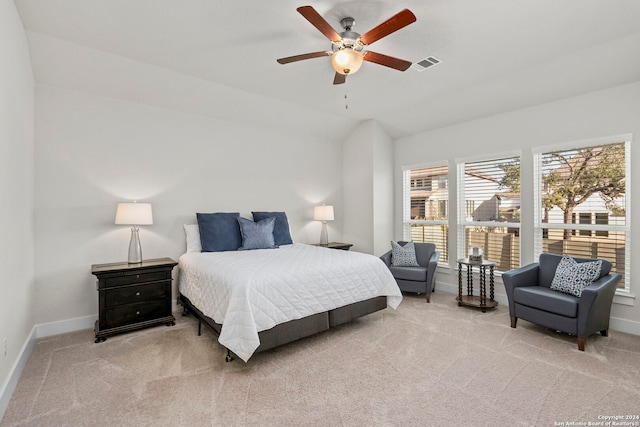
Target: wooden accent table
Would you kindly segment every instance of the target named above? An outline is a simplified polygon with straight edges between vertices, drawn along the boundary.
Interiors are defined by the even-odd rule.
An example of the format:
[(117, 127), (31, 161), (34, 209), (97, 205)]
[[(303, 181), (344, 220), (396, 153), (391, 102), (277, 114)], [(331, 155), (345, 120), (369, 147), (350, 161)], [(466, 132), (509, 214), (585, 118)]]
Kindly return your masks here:
[(325, 247), (333, 249), (347, 250), (347, 251), (354, 245), (352, 244), (337, 242), (330, 242), (326, 245), (322, 244), (314, 244), (314, 246)]
[[(498, 306), (498, 302), (494, 300), (494, 267), (498, 264), (495, 262), (484, 260), (480, 263), (476, 262), (472, 262), (467, 258), (457, 259), (458, 267), (458, 295), (456, 298), (459, 307), (463, 305), (482, 308), (482, 312), (486, 312), (486, 308), (494, 308)], [(479, 272), (479, 295), (473, 295), (473, 267), (477, 267)], [(462, 274), (463, 266), (466, 266), (466, 272), (467, 294), (463, 296), (462, 287)], [(489, 269), (489, 289), (490, 291), (489, 300), (487, 300), (486, 289), (486, 280), (487, 266)]]
[(178, 263), (169, 258), (144, 260), (140, 263), (130, 264), (126, 262), (92, 265), (92, 274), (98, 278), (97, 287), (99, 298), (99, 317), (95, 324), (95, 342), (105, 341), (107, 336), (160, 324), (171, 326), (175, 324), (175, 319), (172, 313), (171, 288), (172, 278), (172, 270)]

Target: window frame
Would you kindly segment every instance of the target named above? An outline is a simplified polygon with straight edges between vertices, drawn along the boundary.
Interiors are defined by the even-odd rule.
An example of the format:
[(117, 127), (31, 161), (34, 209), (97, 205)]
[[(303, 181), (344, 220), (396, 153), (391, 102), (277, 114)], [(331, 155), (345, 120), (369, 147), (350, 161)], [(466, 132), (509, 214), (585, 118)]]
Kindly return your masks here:
[[(411, 241), (411, 226), (416, 224), (429, 225), (443, 225), (447, 226), (447, 240), (451, 242), (451, 227), (449, 227), (449, 203), (451, 195), (449, 183), (451, 170), (448, 161), (434, 162), (401, 166), (402, 174), (402, 202), (403, 206), (402, 213), (402, 229), (403, 239), (407, 241)], [(447, 177), (445, 187), (447, 191), (447, 198), (446, 203), (447, 217), (444, 219), (433, 219), (429, 220), (425, 219), (416, 220), (411, 218), (411, 195), (412, 183), (411, 174), (412, 170), (423, 169), (428, 169), (431, 168), (446, 168), (447, 172)], [(439, 267), (449, 267), (449, 253), (441, 255), (438, 264)], [(440, 190), (440, 178), (436, 187)], [(443, 200), (438, 200), (438, 209), (440, 209), (440, 203)], [(433, 190), (433, 183), (430, 190)]]
[[(533, 157), (534, 221), (534, 254), (537, 259), (542, 252), (543, 244), (543, 232), (550, 229), (569, 230), (577, 230), (580, 234), (589, 232), (591, 235), (606, 232), (624, 232), (625, 238), (625, 245), (624, 288), (620, 287), (616, 291), (616, 295), (631, 296), (630, 270), (631, 260), (631, 193), (631, 148), (632, 134), (627, 134), (561, 143), (532, 148)], [(596, 213), (591, 212), (592, 220), (589, 225), (580, 223), (580, 216), (576, 215), (576, 223), (567, 224), (549, 223), (542, 222), (542, 197), (543, 193), (542, 186), (542, 156), (547, 153), (608, 145), (623, 142), (625, 151), (625, 225), (609, 224), (596, 224)]]
[[(521, 150), (510, 151), (494, 153), (487, 155), (459, 158), (455, 158), (457, 179), (457, 190), (456, 198), (458, 207), (463, 207), (458, 209), (456, 217), (457, 251), (457, 258), (464, 258), (468, 256), (467, 252), (466, 233), (465, 231), (467, 227), (489, 227), (494, 228), (501, 227), (516, 228), (521, 230), (521, 222), (474, 221), (474, 220), (467, 221), (466, 216), (467, 210), (465, 190), (465, 168), (466, 164), (471, 163), (514, 158), (519, 160), (521, 169), (520, 174), (522, 177), (522, 162), (523, 156)], [(519, 259), (518, 266), (521, 264), (522, 252), (522, 239), (519, 239), (518, 244)], [(521, 177), (520, 190), (520, 194), (522, 198), (522, 179)], [(500, 274), (504, 271), (496, 270), (496, 274)]]

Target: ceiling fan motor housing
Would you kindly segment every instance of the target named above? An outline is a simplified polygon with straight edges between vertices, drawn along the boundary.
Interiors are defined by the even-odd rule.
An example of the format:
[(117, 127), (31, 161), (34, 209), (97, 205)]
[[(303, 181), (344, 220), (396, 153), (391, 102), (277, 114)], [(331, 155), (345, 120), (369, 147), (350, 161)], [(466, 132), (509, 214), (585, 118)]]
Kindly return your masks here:
[(356, 22), (353, 18), (348, 17), (343, 19), (339, 22), (345, 31), (339, 33), (341, 40), (332, 43), (332, 63), (337, 73), (344, 75), (353, 74), (359, 69), (363, 61), (363, 57), (361, 53), (364, 46), (359, 40), (360, 34), (350, 30)]
[(351, 30), (355, 24), (355, 20), (350, 17), (346, 17), (339, 22), (345, 31), (339, 33), (341, 40), (332, 43), (332, 49), (334, 52), (341, 49), (349, 48), (353, 49), (357, 51), (361, 51), (364, 45), (359, 41), (361, 35), (358, 33)]

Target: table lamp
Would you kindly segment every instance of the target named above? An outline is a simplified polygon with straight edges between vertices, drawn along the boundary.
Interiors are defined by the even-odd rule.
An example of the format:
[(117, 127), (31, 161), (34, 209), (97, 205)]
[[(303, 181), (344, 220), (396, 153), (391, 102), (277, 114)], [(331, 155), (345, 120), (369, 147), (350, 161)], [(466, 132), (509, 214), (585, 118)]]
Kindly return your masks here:
[(152, 208), (151, 203), (126, 202), (128, 203), (118, 203), (116, 213), (115, 224), (122, 225), (131, 225), (131, 238), (129, 247), (128, 260), (129, 264), (142, 263), (142, 255), (141, 246), (138, 233), (138, 225), (153, 225)]
[(334, 220), (334, 211), (332, 205), (324, 205), (320, 206), (314, 206), (314, 212), (313, 219), (315, 220), (322, 221), (322, 227), (320, 241), (320, 245), (328, 245), (328, 240), (327, 221), (331, 221)]

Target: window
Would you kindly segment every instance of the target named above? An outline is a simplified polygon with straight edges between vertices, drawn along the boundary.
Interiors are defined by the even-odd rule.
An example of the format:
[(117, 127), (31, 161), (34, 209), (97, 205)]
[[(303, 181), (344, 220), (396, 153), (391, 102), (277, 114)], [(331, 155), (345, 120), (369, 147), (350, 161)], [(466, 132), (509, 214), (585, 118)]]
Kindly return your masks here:
[(587, 258), (601, 258), (609, 260), (613, 264), (612, 271), (622, 274), (625, 279), (619, 285), (628, 290), (628, 276), (629, 254), (625, 243), (629, 241), (628, 196), (629, 169), (628, 150), (629, 142), (591, 144), (552, 151), (544, 150), (535, 154), (535, 201), (536, 253), (549, 252)]
[(481, 247), (485, 259), (497, 262), (496, 270), (507, 271), (519, 266), (520, 250), (520, 157), (509, 157), (458, 164), (458, 206), (465, 206), (464, 211), (460, 210), (458, 217), (458, 248), (460, 257), (466, 257), (470, 247)]
[(441, 218), (448, 218), (447, 200), (439, 200), (438, 203), (438, 217)]
[(438, 179), (438, 189), (447, 189), (447, 176), (439, 176)]
[(404, 169), (403, 174), (403, 207), (404, 239), (419, 242), (433, 242), (436, 246), (436, 250), (440, 251), (440, 263), (448, 265), (448, 192), (447, 188), (448, 172), (448, 166), (438, 166), (410, 169)]
[[(605, 213), (595, 213), (595, 224), (600, 225), (605, 225), (609, 224), (609, 215), (606, 211)], [(596, 236), (604, 237), (608, 237), (608, 231), (606, 230), (596, 230), (595, 232)]]
[[(582, 224), (591, 224), (591, 213), (579, 213), (579, 223)], [(591, 230), (580, 230), (579, 233), (583, 236), (590, 236), (591, 234)]]
[(475, 211), (475, 201), (473, 200), (466, 200), (465, 203), (465, 216), (468, 220), (472, 219)]

